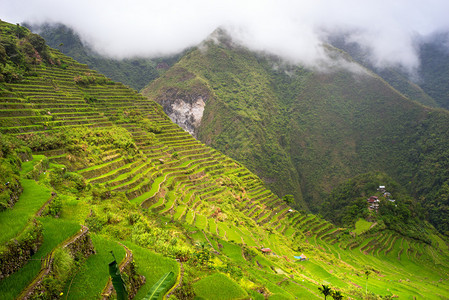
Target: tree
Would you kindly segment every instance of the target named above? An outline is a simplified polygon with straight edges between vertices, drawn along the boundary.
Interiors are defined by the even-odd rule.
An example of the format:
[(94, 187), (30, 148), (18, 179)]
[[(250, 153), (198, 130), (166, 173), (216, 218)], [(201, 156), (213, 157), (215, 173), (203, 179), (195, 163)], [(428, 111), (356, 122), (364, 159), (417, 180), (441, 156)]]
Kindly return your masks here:
[(285, 202), (290, 205), (294, 203), (295, 202), (294, 200), (294, 196), (290, 194), (287, 194), (283, 196), (282, 199)]
[(1, 43), (0, 46), (0, 64), (4, 66), (6, 64), (7, 60), (7, 56), (6, 51), (3, 45)]
[(332, 290), (331, 295), (334, 300), (342, 300), (343, 298), (343, 294), (339, 291), (333, 291)]
[(332, 291), (332, 289), (327, 285), (323, 285), (320, 287), (318, 287), (319, 291), (324, 295), (324, 299), (326, 299), (327, 296), (331, 295)]

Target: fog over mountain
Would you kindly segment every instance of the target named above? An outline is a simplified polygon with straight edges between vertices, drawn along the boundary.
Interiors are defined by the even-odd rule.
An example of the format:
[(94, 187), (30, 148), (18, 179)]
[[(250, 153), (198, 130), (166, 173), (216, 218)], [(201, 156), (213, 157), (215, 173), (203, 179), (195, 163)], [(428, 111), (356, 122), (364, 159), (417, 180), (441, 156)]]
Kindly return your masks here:
[(203, 40), (218, 27), (224, 28), (238, 41), (254, 50), (265, 51), (279, 55), (292, 61), (312, 66), (326, 59), (326, 54), (322, 47), (323, 42), (336, 33), (344, 33), (347, 40), (359, 43), (370, 55), (370, 59), (376, 66), (400, 65), (411, 71), (419, 66), (416, 38), (449, 29), (449, 19), (446, 14), (449, 9), (449, 2), (444, 0), (419, 1), (415, 0), (380, 1), (330, 0), (307, 1), (269, 0), (239, 0), (217, 1), (203, 0), (181, 1), (177, 0), (151, 1), (121, 1), (115, 0), (85, 1), (28, 0), (24, 1), (2, 0), (0, 18), (6, 21), (16, 23), (26, 22), (36, 24), (47, 22), (58, 22), (70, 26), (80, 34), (84, 42), (100, 53), (115, 58), (121, 58), (137, 56), (157, 56), (176, 53)]

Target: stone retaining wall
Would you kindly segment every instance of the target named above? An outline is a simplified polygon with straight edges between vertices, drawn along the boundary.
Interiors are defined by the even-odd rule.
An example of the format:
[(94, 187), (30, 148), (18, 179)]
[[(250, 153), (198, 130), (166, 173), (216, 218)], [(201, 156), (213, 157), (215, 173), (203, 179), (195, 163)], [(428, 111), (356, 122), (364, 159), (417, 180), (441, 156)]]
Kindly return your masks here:
[[(37, 277), (33, 281), (22, 293), (19, 297), (21, 299), (32, 299), (39, 298), (39, 295), (44, 295), (46, 294), (44, 282), (46, 277), (52, 276), (53, 269), (54, 251), (56, 248), (45, 258), (40, 271)], [(91, 255), (95, 253), (94, 247), (87, 227), (83, 226), (80, 232), (70, 238), (63, 243), (62, 248), (67, 248), (72, 256), (75, 257), (79, 253), (86, 258)]]
[(26, 264), (33, 254), (37, 252), (43, 241), (42, 225), (35, 219), (33, 221), (29, 222), (21, 233), (16, 238), (12, 239), (5, 245), (0, 247), (0, 280), (12, 274), (21, 268)]

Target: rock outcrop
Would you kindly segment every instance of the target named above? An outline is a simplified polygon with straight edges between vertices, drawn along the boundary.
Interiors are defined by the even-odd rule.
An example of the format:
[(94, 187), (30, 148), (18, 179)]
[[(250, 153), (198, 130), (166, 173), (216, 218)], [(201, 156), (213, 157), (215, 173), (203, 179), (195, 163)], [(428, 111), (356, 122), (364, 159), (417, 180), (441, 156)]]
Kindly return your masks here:
[(199, 128), (208, 96), (204, 94), (195, 94), (197, 93), (188, 94), (180, 92), (175, 89), (169, 89), (164, 93), (164, 97), (158, 101), (162, 106), (164, 110), (170, 118), (170, 119), (192, 135), (192, 136), (197, 137), (198, 128)]

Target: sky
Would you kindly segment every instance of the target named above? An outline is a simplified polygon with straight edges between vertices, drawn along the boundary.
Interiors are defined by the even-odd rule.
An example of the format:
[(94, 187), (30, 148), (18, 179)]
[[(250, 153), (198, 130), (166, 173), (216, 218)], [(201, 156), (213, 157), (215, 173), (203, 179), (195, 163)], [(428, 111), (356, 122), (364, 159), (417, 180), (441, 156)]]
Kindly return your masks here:
[(435, 32), (449, 30), (449, 1), (445, 0), (232, 0), (165, 0), (161, 1), (145, 0), (79, 0), (75, 1), (47, 0), (0, 0), (0, 19), (12, 23), (23, 23), (39, 24), (45, 22), (56, 22), (65, 24), (78, 32), (84, 42), (100, 53), (115, 58), (122, 58), (139, 56), (148, 57), (175, 54), (188, 47), (197, 45), (219, 27), (226, 29), (235, 40), (253, 50), (264, 51), (281, 56), (293, 62), (308, 65), (314, 65), (327, 58), (322, 46), (334, 33), (345, 33), (347, 41), (356, 42), (369, 53), (371, 62), (380, 67), (394, 65), (400, 65), (410, 70), (419, 67), (419, 62), (416, 44), (417, 37), (430, 35)]

